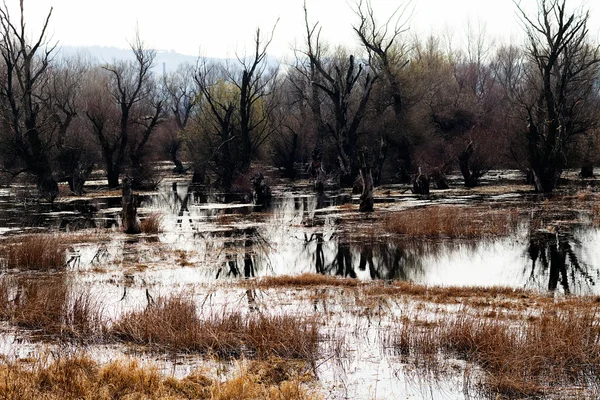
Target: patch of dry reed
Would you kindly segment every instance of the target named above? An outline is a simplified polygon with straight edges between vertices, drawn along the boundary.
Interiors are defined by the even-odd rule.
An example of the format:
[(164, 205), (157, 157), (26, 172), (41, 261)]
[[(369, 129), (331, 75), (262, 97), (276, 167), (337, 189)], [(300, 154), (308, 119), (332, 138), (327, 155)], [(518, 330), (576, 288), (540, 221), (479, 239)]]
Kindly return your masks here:
[(284, 315), (279, 316), (261, 315), (245, 315), (238, 313), (223, 315), (212, 314), (204, 319), (198, 315), (195, 303), (190, 299), (180, 295), (169, 298), (161, 298), (153, 305), (141, 311), (127, 313), (114, 323), (111, 329), (113, 336), (123, 341), (152, 346), (171, 351), (190, 351), (214, 354), (221, 357), (237, 357), (244, 355), (260, 358), (265, 358), (273, 356), (296, 359), (314, 359), (317, 348), (318, 336), (317, 327), (315, 321)]
[(66, 268), (66, 247), (61, 241), (60, 236), (48, 234), (35, 234), (21, 237), (11, 242), (6, 244), (2, 251), (4, 254), (5, 264), (7, 268), (12, 269), (49, 271), (47, 270), (60, 270)]
[(479, 238), (505, 236), (513, 232), (518, 224), (518, 211), (513, 209), (489, 209), (474, 207), (434, 206), (395, 212), (384, 218), (384, 229), (391, 233), (412, 237), (431, 238), (445, 237), (450, 238)]
[(152, 213), (147, 216), (140, 221), (140, 228), (143, 233), (148, 234), (157, 234), (163, 232), (163, 216), (158, 213)]
[(399, 353), (406, 356), (419, 366), (434, 369), (440, 366), (440, 354), (449, 354), (476, 364), (484, 373), (478, 379), (483, 379), (484, 391), (493, 395), (497, 394), (513, 398), (554, 393), (558, 388), (576, 385), (588, 388), (597, 388), (600, 383), (600, 326), (595, 309), (570, 309), (558, 312), (551, 305), (543, 306), (539, 317), (524, 318), (518, 325), (506, 320), (483, 318), (462, 313), (452, 316), (445, 316), (433, 323), (418, 323), (416, 318), (404, 318), (392, 335), (392, 343)]
[(240, 366), (229, 380), (223, 381), (209, 377), (205, 372), (197, 371), (182, 379), (163, 376), (154, 366), (141, 366), (134, 361), (114, 361), (102, 366), (85, 355), (60, 358), (54, 362), (37, 361), (30, 365), (7, 362), (0, 363), (0, 398), (31, 400), (44, 398), (48, 400), (69, 399), (174, 399), (261, 399), (272, 400), (295, 399), (316, 399), (321, 397), (306, 388), (305, 381), (299, 378), (284, 379), (279, 381), (270, 378), (269, 372), (254, 371), (252, 367)]
[(72, 339), (86, 340), (99, 338), (105, 329), (101, 310), (88, 292), (73, 295), (64, 277), (53, 277), (42, 279), (15, 279), (10, 284), (6, 278), (0, 282), (0, 299), (2, 303), (0, 310), (0, 317), (21, 328), (35, 331), (36, 334), (61, 340)]
[(353, 279), (336, 277), (331, 275), (315, 274), (306, 273), (304, 274), (293, 276), (288, 275), (264, 277), (251, 282), (250, 284), (255, 285), (260, 288), (294, 287), (330, 286), (337, 286), (354, 287), (359, 285), (360, 281)]

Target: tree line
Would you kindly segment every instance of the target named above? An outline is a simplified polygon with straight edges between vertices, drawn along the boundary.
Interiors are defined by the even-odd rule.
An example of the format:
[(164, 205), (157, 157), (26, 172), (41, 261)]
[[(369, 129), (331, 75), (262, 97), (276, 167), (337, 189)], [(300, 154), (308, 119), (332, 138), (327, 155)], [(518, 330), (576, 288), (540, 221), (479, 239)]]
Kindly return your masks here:
[(34, 179), (41, 195), (52, 200), (58, 195), (58, 182), (67, 182), (74, 193), (81, 193), (93, 170), (104, 170), (109, 188), (118, 187), (122, 178), (128, 176), (134, 189), (156, 185), (152, 165), (157, 160), (171, 160), (174, 173), (191, 173), (195, 183), (207, 183), (231, 190), (257, 163), (277, 166), (285, 176), (293, 179), (301, 169), (308, 169), (320, 188), (326, 175), (346, 186), (362, 183), (406, 182), (417, 176), (440, 188), (445, 187), (445, 175), (460, 170), (466, 186), (475, 186), (490, 168), (522, 168), (538, 192), (553, 192), (565, 168), (581, 168), (582, 175), (590, 175), (597, 160), (600, 89), (600, 51), (589, 32), (589, 10), (568, 8), (567, 0), (537, 0), (537, 13), (530, 15), (518, 3), (514, 4), (527, 37), (523, 45), (495, 44), (486, 37), (484, 27), (468, 25), (465, 46), (453, 47), (451, 37), (417, 37), (409, 29), (411, 3), (406, 3), (381, 23), (368, 0), (355, 2), (353, 27), (357, 45), (356, 52), (321, 39), (322, 27), (304, 6), (304, 43), (294, 49), (294, 60), (278, 66), (268, 59), (269, 46), (278, 28), (256, 29), (251, 53), (225, 62), (200, 59), (195, 65), (184, 64), (171, 74), (154, 74), (155, 51), (146, 46), (138, 34), (131, 42), (132, 59), (98, 63), (82, 55), (60, 59), (47, 33), (53, 12), (51, 8), (37, 37), (28, 38), (24, 14), (24, 0), (20, 0), (20, 13), (15, 19), (4, 4), (0, 9), (0, 152), (2, 173), (6, 178), (25, 174)]

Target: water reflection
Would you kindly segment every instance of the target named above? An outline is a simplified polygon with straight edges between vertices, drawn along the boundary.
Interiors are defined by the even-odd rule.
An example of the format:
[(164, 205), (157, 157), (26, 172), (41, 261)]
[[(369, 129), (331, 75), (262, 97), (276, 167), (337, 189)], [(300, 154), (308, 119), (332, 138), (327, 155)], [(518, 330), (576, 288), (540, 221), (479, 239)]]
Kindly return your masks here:
[[(566, 294), (571, 294), (576, 287), (576, 292), (586, 291), (590, 293), (597, 280), (592, 274), (594, 271), (585, 263), (581, 262), (576, 252), (580, 247), (578, 240), (570, 233), (562, 233), (547, 231), (536, 231), (530, 235), (528, 251), (531, 262), (529, 281), (534, 283), (546, 277), (548, 282), (547, 289), (552, 292), (560, 289)], [(594, 274), (598, 275), (597, 269)]]
[[(147, 281), (158, 282), (167, 274), (187, 282), (258, 277), (268, 275), (315, 273), (361, 279), (408, 280), (420, 283), (442, 285), (510, 286), (579, 294), (597, 293), (596, 282), (599, 278), (600, 258), (597, 245), (600, 241), (600, 230), (589, 226), (560, 226), (560, 234), (532, 227), (548, 226), (548, 221), (578, 219), (577, 212), (563, 206), (564, 216), (553, 214), (542, 224), (544, 214), (530, 216), (515, 233), (508, 237), (491, 240), (458, 241), (442, 240), (401, 240), (390, 236), (365, 234), (365, 226), (378, 221), (357, 221), (355, 211), (339, 206), (353, 201), (350, 196), (342, 192), (327, 192), (316, 194), (301, 189), (277, 194), (269, 204), (259, 209), (244, 195), (208, 191), (203, 187), (178, 182), (163, 185), (157, 193), (140, 196), (139, 213), (161, 212), (164, 216), (164, 234), (148, 238), (132, 238), (128, 241), (119, 236), (106, 243), (74, 249), (74, 253), (82, 255), (76, 262), (84, 270), (101, 263), (158, 266), (143, 273)], [(53, 205), (37, 203), (18, 203), (8, 190), (0, 193), (0, 218), (4, 218), (4, 228), (14, 226), (18, 220), (21, 226), (43, 226), (65, 230), (87, 227), (113, 226), (118, 223), (119, 198), (80, 199)], [(408, 197), (392, 200), (407, 206), (419, 201)], [(172, 253), (185, 253), (187, 258), (180, 260)], [(107, 245), (110, 249), (111, 258), (107, 257)]]

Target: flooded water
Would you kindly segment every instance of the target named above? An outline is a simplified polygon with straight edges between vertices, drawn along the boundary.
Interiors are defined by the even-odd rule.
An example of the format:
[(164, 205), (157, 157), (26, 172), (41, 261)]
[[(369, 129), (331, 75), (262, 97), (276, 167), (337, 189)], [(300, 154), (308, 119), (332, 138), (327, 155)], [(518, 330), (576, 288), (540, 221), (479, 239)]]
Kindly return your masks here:
[[(516, 229), (506, 237), (471, 240), (415, 240), (382, 233), (377, 215), (358, 215), (355, 197), (342, 191), (316, 195), (305, 187), (275, 188), (270, 205), (255, 205), (248, 196), (222, 193), (206, 193), (204, 188), (191, 186), (183, 182), (165, 182), (157, 192), (138, 196), (138, 211), (141, 218), (159, 214), (164, 231), (157, 235), (126, 236), (119, 231), (120, 196), (60, 200), (54, 204), (38, 204), (14, 188), (0, 190), (0, 239), (28, 231), (72, 231), (98, 229), (98, 240), (86, 240), (70, 246), (68, 274), (3, 272), (3, 279), (11, 279), (12, 296), (26, 291), (62, 293), (66, 304), (80, 293), (88, 293), (100, 305), (105, 319), (114, 320), (126, 311), (143, 309), (155, 298), (184, 292), (193, 296), (201, 310), (225, 312), (260, 312), (328, 316), (320, 330), (324, 338), (323, 355), (316, 369), (326, 398), (411, 399), (468, 399), (461, 376), (447, 376), (442, 379), (428, 377), (421, 371), (411, 371), (400, 357), (387, 349), (382, 339), (399, 315), (406, 312), (407, 305), (387, 305), (386, 312), (369, 314), (351, 299), (337, 298), (335, 304), (297, 296), (291, 292), (252, 291), (234, 286), (211, 287), (212, 282), (226, 283), (253, 277), (315, 273), (369, 280), (402, 280), (440, 286), (503, 286), (564, 294), (600, 294), (600, 230), (591, 223), (590, 206), (559, 200), (551, 207), (522, 193), (451, 191), (440, 192), (428, 199), (413, 196), (403, 187), (388, 187), (376, 201), (376, 209), (382, 213), (433, 205), (454, 204), (519, 208), (523, 216)], [(40, 343), (9, 326), (3, 326), (0, 335), (0, 354), (23, 358), (42, 351)], [(205, 363), (200, 357), (178, 355), (177, 359), (150, 357), (172, 375), (185, 376), (195, 366)], [(120, 346), (93, 345), (88, 350), (108, 359), (124, 352)], [(457, 371), (465, 367), (456, 359)]]
[[(220, 193), (205, 193), (204, 189), (180, 183), (164, 184), (157, 193), (139, 196), (139, 212), (142, 217), (152, 214), (161, 215), (164, 232), (157, 237), (127, 238), (117, 233), (113, 241), (75, 247), (80, 268), (93, 268), (94, 256), (103, 255), (111, 265), (129, 264), (152, 265), (144, 279), (148, 282), (209, 282), (213, 280), (310, 273), (326, 274), (362, 279), (407, 280), (425, 284), (469, 286), (503, 286), (579, 294), (600, 294), (596, 284), (600, 276), (600, 230), (578, 217), (578, 210), (568, 209), (547, 219), (536, 210), (509, 237), (481, 240), (408, 240), (380, 233), (369, 233), (370, 225), (378, 222), (368, 216), (360, 216), (351, 205), (353, 198), (345, 192), (330, 192), (318, 196), (303, 188), (278, 190), (269, 205), (255, 205), (245, 196)], [(62, 201), (53, 204), (39, 204), (20, 199), (13, 191), (3, 190), (0, 194), (0, 236), (32, 229), (70, 231), (88, 228), (119, 228), (120, 198), (116, 196)], [(381, 210), (395, 210), (439, 204), (491, 204), (506, 203), (507, 207), (537, 207), (517, 193), (482, 195), (445, 193), (433, 199), (421, 199), (393, 188), (376, 201)], [(558, 231), (547, 230), (546, 222), (580, 220), (577, 224), (562, 224)]]

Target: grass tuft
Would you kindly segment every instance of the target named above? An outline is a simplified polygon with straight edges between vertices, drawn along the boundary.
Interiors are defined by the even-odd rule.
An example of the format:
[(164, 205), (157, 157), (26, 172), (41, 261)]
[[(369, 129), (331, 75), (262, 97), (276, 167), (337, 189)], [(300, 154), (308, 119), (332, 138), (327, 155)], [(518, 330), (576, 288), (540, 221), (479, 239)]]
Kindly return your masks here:
[(157, 234), (163, 232), (163, 216), (158, 213), (152, 213), (141, 220), (140, 224), (140, 228), (143, 233), (148, 234)]
[(34, 270), (44, 271), (53, 270), (64, 270), (66, 267), (66, 246), (61, 242), (61, 238), (57, 235), (39, 234), (21, 237), (20, 240), (11, 242), (3, 249), (6, 266), (9, 269)]
[(223, 315), (212, 314), (206, 318), (199, 318), (195, 303), (190, 299), (180, 295), (169, 298), (161, 298), (153, 305), (141, 311), (127, 313), (114, 323), (110, 331), (115, 337), (126, 342), (152, 346), (171, 351), (191, 351), (203, 353), (211, 353), (227, 358), (248, 355), (252, 357), (265, 358), (273, 356), (298, 359), (314, 359), (317, 348), (318, 335), (316, 323), (311, 320), (305, 320), (291, 316), (245, 315), (238, 313)]

